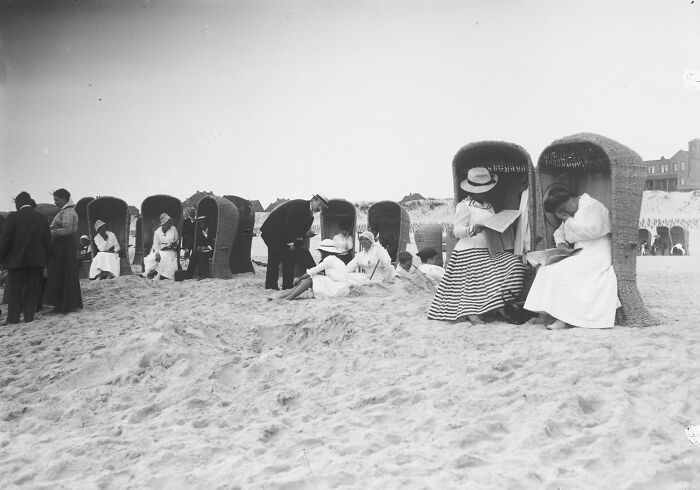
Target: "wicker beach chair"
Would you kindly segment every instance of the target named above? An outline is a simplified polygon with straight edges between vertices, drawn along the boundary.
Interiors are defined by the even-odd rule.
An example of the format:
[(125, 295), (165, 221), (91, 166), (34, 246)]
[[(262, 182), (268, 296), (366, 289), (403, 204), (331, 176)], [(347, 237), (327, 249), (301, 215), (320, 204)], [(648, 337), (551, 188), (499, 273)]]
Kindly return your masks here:
[(647, 250), (651, 250), (650, 249), (653, 243), (653, 235), (651, 231), (645, 228), (639, 228), (637, 237), (638, 251), (638, 255), (641, 255), (641, 250), (640, 245), (646, 241), (647, 246)]
[[(232, 202), (222, 197), (209, 195), (202, 198), (197, 205), (196, 216), (207, 216), (210, 229), (215, 235), (215, 243), (213, 257), (210, 261), (211, 277), (221, 279), (231, 279), (233, 276), (230, 263), (232, 250), (238, 227), (238, 210)], [(196, 237), (194, 247), (198, 246)]]
[(38, 203), (36, 209), (36, 211), (45, 216), (50, 225), (54, 218), (59, 212), (59, 208), (55, 204), (43, 203)]
[[(147, 197), (141, 204), (141, 216), (137, 221), (136, 244), (136, 252), (134, 258), (134, 264), (139, 256), (138, 262), (143, 268), (143, 258), (151, 253), (155, 231), (160, 227), (160, 214), (165, 213), (171, 217), (173, 225), (181, 238), (182, 230), (183, 214), (181, 201), (175, 197), (169, 195), (159, 194)], [(180, 268), (178, 252), (178, 269)], [(140, 243), (139, 240), (139, 228), (140, 230)]]
[(232, 249), (230, 259), (230, 264), (231, 272), (235, 274), (242, 273), (254, 272), (254, 268), (252, 264), (251, 257), (252, 240), (254, 235), (255, 215), (250, 201), (241, 197), (232, 195), (225, 195), (224, 198), (229, 200), (236, 206), (238, 213), (238, 223), (237, 230)]
[(636, 252), (640, 209), (645, 177), (645, 168), (642, 159), (632, 150), (611, 139), (596, 134), (584, 133), (559, 139), (548, 146), (539, 157), (537, 168), (537, 181), (536, 206), (539, 219), (535, 220), (539, 248), (555, 246), (552, 235), (560, 223), (555, 216), (545, 213), (543, 207), (544, 199), (554, 190), (567, 188), (575, 195), (587, 193), (601, 202), (612, 212), (612, 248), (613, 266), (618, 280), (618, 296), (622, 306), (617, 310), (616, 324), (641, 327), (659, 324), (648, 311), (641, 298), (636, 285)]
[[(357, 222), (356, 209), (354, 205), (348, 201), (343, 199), (330, 199), (328, 203), (328, 207), (321, 210), (320, 217), (321, 239), (333, 239), (340, 231), (340, 226), (343, 222), (347, 222), (350, 226), (351, 234), (353, 238), (353, 244), (356, 245), (357, 235)], [(349, 251), (350, 258), (354, 257), (355, 253), (355, 247)]]
[(79, 221), (78, 224), (78, 236), (89, 235), (88, 227), (88, 222), (87, 207), (90, 202), (95, 199), (92, 197), (84, 197), (77, 202), (75, 206), (75, 210), (78, 216)]
[(431, 247), (439, 253), (440, 262), (436, 265), (443, 266), (443, 225), (436, 223), (432, 223), (423, 225), (417, 228), (414, 233), (414, 241), (418, 252), (424, 248)]
[(390, 255), (392, 262), (396, 262), (397, 254), (405, 250), (410, 238), (410, 218), (407, 210), (394, 201), (381, 201), (372, 205), (368, 210), (368, 229), (374, 233)]
[(680, 226), (673, 226), (670, 228), (671, 244), (672, 248), (675, 244), (679, 243), (682, 245), (686, 255), (688, 254), (688, 233), (686, 229)]
[(87, 206), (89, 239), (93, 247), (92, 255), (93, 259), (98, 252), (93, 242), (97, 232), (94, 229), (95, 222), (98, 220), (105, 222), (109, 230), (115, 234), (120, 247), (119, 258), (120, 256), (120, 275), (130, 275), (132, 272), (128, 257), (130, 217), (127, 204), (121, 199), (113, 197), (100, 197), (90, 202)]

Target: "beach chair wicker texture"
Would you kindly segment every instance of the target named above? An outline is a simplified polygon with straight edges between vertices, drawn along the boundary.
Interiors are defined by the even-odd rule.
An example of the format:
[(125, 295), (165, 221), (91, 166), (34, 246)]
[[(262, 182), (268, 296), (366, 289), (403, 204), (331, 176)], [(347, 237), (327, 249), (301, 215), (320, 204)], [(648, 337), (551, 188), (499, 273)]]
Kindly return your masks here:
[(249, 200), (233, 195), (225, 195), (224, 198), (229, 200), (236, 206), (238, 213), (238, 224), (230, 258), (230, 264), (231, 272), (235, 274), (240, 273), (254, 272), (254, 268), (251, 259), (251, 254), (252, 242), (254, 234), (255, 218), (255, 213)]
[(320, 214), (321, 232), (321, 239), (333, 239), (340, 231), (340, 225), (345, 221), (349, 223), (352, 237), (355, 246), (349, 253), (352, 258), (355, 254), (355, 248), (357, 244), (357, 219), (355, 205), (346, 200), (334, 198), (329, 200), (327, 208), (322, 209)]
[(414, 241), (418, 252), (424, 248), (429, 247), (434, 249), (438, 252), (440, 259), (439, 263), (436, 265), (443, 266), (443, 225), (436, 223), (431, 223), (420, 226), (414, 231)]
[(78, 230), (78, 236), (87, 235), (89, 236), (88, 225), (87, 207), (90, 202), (95, 199), (92, 197), (84, 197), (77, 202), (75, 206), (75, 210), (78, 216), (79, 221)]
[(43, 203), (38, 203), (36, 209), (36, 211), (45, 216), (49, 223), (50, 224), (55, 216), (59, 213), (59, 208), (55, 204)]
[(142, 266), (143, 256), (143, 241), (142, 218), (138, 217), (135, 224), (135, 235), (134, 252), (134, 256), (132, 261), (132, 265), (137, 265)]
[(381, 201), (372, 205), (368, 210), (368, 227), (376, 236), (378, 235), (380, 243), (385, 247), (390, 256), (392, 262), (396, 263), (396, 258), (398, 253), (405, 250), (410, 238), (410, 218), (407, 210), (394, 201)]
[[(210, 270), (213, 278), (224, 279), (230, 279), (234, 276), (231, 271), (230, 261), (232, 250), (238, 227), (238, 210), (232, 202), (220, 196), (209, 195), (202, 198), (197, 206), (197, 216), (207, 216), (210, 229), (215, 235), (215, 243), (213, 257), (210, 262)], [(196, 237), (194, 247), (198, 246)]]
[(676, 244), (680, 243), (685, 251), (686, 255), (688, 254), (688, 233), (686, 229), (680, 226), (674, 226), (670, 227), (671, 243), (672, 248)]
[(668, 255), (671, 253), (671, 249), (672, 245), (673, 245), (669, 227), (667, 226), (656, 226), (656, 233), (660, 236), (661, 240), (661, 255)]
[(128, 258), (128, 252), (130, 217), (127, 204), (121, 199), (113, 197), (105, 196), (93, 200), (87, 205), (89, 238), (93, 248), (92, 254), (93, 258), (97, 252), (94, 240), (96, 233), (94, 229), (94, 225), (97, 220), (101, 220), (106, 223), (108, 229), (115, 234), (120, 246), (120, 275), (129, 275), (132, 273)]
[[(133, 262), (143, 265), (143, 258), (150, 254), (153, 244), (154, 233), (160, 226), (160, 214), (165, 213), (171, 217), (173, 225), (177, 229), (179, 237), (182, 237), (183, 209), (181, 201), (175, 197), (169, 195), (160, 194), (147, 197), (142, 203), (140, 211), (141, 215), (137, 222), (136, 245), (136, 251)], [(178, 255), (178, 269), (180, 268), (179, 263), (179, 252)], [(140, 229), (140, 243), (138, 227)], [(137, 255), (140, 255), (137, 262)]]
[(540, 249), (555, 246), (552, 235), (561, 222), (554, 216), (543, 212), (543, 202), (547, 195), (556, 189), (567, 188), (575, 195), (586, 193), (599, 200), (610, 210), (612, 219), (612, 260), (618, 283), (618, 296), (622, 306), (617, 310), (616, 324), (639, 327), (655, 325), (659, 322), (651, 315), (641, 299), (636, 282), (636, 265), (639, 216), (646, 172), (643, 161), (634, 151), (607, 137), (589, 133), (581, 133), (554, 141), (541, 153), (536, 170), (537, 180), (536, 205), (538, 218), (535, 222)]

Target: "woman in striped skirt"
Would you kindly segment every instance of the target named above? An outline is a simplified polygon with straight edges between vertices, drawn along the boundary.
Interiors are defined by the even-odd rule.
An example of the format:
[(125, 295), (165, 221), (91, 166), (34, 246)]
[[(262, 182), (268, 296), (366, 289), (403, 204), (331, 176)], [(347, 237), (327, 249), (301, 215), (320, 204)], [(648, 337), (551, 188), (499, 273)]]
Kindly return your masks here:
[(496, 310), (504, 316), (503, 309), (506, 302), (513, 301), (520, 295), (523, 285), (524, 267), (521, 260), (510, 252), (504, 251), (491, 255), (484, 236), (482, 224), (494, 214), (493, 206), (487, 202), (489, 193), (495, 186), (498, 180), (498, 175), (492, 175), (486, 168), (478, 167), (469, 170), (467, 177), (459, 186), (470, 194), (455, 207), (454, 235), (460, 239), (456, 245), (443, 277), (438, 286), (429, 311), (429, 319), (448, 321), (468, 320), (474, 324), (484, 323), (479, 315)]

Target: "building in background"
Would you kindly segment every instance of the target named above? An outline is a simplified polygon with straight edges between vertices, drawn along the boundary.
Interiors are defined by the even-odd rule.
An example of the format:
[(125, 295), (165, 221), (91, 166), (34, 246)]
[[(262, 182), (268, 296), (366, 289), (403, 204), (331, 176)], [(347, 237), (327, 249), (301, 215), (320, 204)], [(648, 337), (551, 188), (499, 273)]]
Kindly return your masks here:
[(647, 172), (645, 187), (646, 190), (681, 191), (689, 191), (700, 190), (700, 139), (696, 138), (688, 143), (688, 151), (684, 150), (680, 150), (669, 159), (665, 159), (663, 156), (658, 160), (645, 161)]

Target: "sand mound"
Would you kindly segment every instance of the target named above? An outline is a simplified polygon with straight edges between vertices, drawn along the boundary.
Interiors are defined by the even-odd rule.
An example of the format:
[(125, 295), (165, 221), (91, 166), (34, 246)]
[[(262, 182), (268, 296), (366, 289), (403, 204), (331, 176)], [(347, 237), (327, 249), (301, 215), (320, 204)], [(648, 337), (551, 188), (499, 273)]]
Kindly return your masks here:
[(664, 318), (664, 327), (643, 329), (549, 331), (494, 323), (472, 328), (427, 321), (426, 312), (432, 295), (428, 288), (412, 284), (367, 288), (344, 300), (267, 301), (276, 294), (262, 290), (263, 276), (248, 274), (226, 281), (153, 282), (134, 277), (84, 284), (85, 310), (68, 316), (42, 315), (35, 323), (2, 329), (0, 344), (0, 486), (36, 488), (249, 488), (282, 489), (369, 488), (691, 488), (700, 484), (696, 449), (686, 440), (683, 426), (699, 423), (700, 368), (695, 358), (700, 335), (696, 329), (699, 264), (694, 257), (643, 257), (639, 266), (643, 293), (653, 312)]

